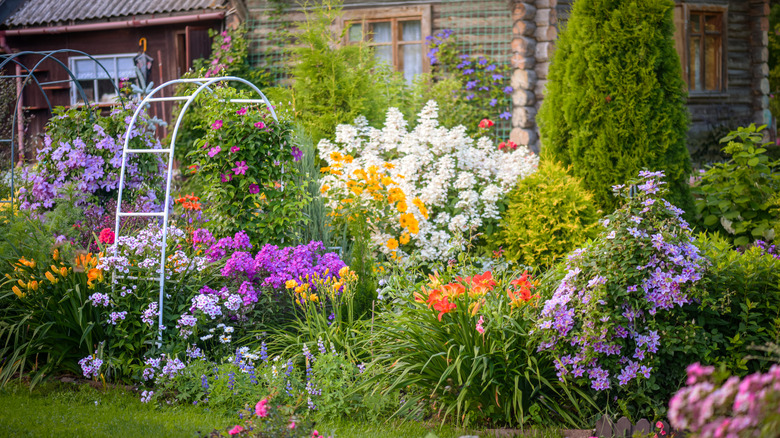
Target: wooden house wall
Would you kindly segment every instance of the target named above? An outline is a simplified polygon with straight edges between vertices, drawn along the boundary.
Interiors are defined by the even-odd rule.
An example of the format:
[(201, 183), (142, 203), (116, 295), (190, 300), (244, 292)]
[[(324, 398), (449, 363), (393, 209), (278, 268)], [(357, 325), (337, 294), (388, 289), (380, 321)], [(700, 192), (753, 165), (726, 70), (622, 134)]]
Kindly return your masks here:
[[(78, 50), (94, 56), (127, 53), (135, 53), (140, 51), (139, 40), (144, 37), (147, 41), (147, 54), (154, 59), (150, 80), (157, 85), (180, 76), (189, 66), (179, 66), (177, 54), (178, 46), (177, 35), (186, 31), (186, 25), (169, 25), (111, 30), (7, 37), (9, 45), (14, 51), (48, 51), (62, 49)], [(49, 117), (48, 106), (36, 84), (32, 82), (25, 87), (23, 98), (23, 106), (28, 109), (31, 119), (27, 129), (28, 139), (42, 132), (45, 124)], [(54, 60), (46, 59), (36, 70), (36, 77), (41, 82), (65, 80), (69, 79), (68, 72)], [(70, 83), (47, 86), (45, 91), (52, 106), (70, 106)], [(150, 113), (165, 120), (170, 118), (172, 102), (158, 103), (152, 105)], [(20, 57), (20, 62), (32, 68), (42, 57), (29, 55)], [(220, 28), (220, 21), (195, 23), (198, 28)], [(55, 57), (65, 65), (69, 67), (68, 56), (80, 56), (79, 54), (63, 53)], [(172, 90), (164, 90), (163, 96), (171, 96)]]

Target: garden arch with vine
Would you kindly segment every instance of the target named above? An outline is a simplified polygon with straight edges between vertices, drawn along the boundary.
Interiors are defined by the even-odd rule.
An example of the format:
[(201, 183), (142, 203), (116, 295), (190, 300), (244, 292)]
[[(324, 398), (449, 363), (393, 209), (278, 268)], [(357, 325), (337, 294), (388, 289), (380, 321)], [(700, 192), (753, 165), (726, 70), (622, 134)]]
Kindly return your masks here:
[[(158, 345), (162, 341), (165, 277), (165, 268), (167, 237), (170, 208), (171, 184), (173, 172), (173, 161), (178, 133), (183, 119), (187, 111), (198, 96), (205, 91), (214, 95), (213, 86), (231, 82), (237, 82), (247, 86), (258, 95), (259, 99), (229, 99), (229, 103), (252, 103), (257, 104), (264, 103), (275, 121), (279, 122), (274, 107), (258, 87), (249, 81), (238, 77), (226, 76), (211, 78), (192, 78), (171, 80), (153, 89), (138, 105), (127, 128), (124, 140), (115, 221), (114, 234), (115, 238), (114, 255), (117, 255), (121, 217), (158, 217), (162, 220), (161, 234), (159, 290), (158, 309)], [(123, 190), (128, 153), (141, 153), (168, 154), (164, 199), (162, 212), (121, 212)], [(172, 132), (170, 144), (167, 148), (157, 149), (128, 149), (131, 134), (142, 111), (153, 102), (175, 101), (184, 102), (179, 112)], [(197, 87), (187, 95), (164, 97), (154, 97), (163, 90), (181, 84), (193, 84)], [(112, 288), (118, 277), (114, 271), (112, 275)]]
[[(89, 57), (105, 73), (107, 78), (112, 76), (102, 63), (91, 55), (82, 51), (71, 49), (59, 49), (51, 51), (24, 51), (0, 56), (0, 72), (4, 72), (7, 67), (14, 67), (14, 74), (0, 74), (0, 80), (13, 79), (22, 81), (17, 87), (15, 99), (13, 103), (14, 107), (13, 116), (10, 120), (11, 128), (9, 138), (0, 138), (0, 147), (7, 144), (10, 148), (10, 186), (11, 192), (8, 200), (0, 199), (0, 203), (9, 203), (13, 206), (15, 200), (16, 192), (13, 169), (16, 163), (15, 151), (18, 146), (17, 139), (19, 126), (17, 122), (22, 115), (21, 101), (24, 91), (28, 84), (34, 83), (44, 98), (48, 111), (49, 116), (53, 115), (51, 102), (43, 86), (50, 85), (68, 83), (76, 86), (76, 92), (84, 103), (90, 102), (77, 78), (71, 69), (62, 61), (55, 56), (62, 54), (70, 54)], [(35, 76), (36, 69), (47, 60), (52, 60), (57, 64), (67, 73), (68, 79), (40, 82)], [(42, 57), (30, 67), (22, 61), (23, 57), (31, 57)], [(124, 104), (124, 99), (113, 81), (112, 85), (120, 100), (120, 104)], [(88, 103), (86, 106), (90, 112), (90, 119), (94, 117), (95, 108)]]

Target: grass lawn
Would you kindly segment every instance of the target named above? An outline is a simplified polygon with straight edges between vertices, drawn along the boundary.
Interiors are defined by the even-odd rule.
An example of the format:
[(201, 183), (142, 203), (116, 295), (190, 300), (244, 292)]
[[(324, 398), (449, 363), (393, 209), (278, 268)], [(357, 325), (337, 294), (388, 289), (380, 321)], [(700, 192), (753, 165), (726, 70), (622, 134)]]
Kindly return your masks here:
[[(205, 432), (235, 424), (235, 419), (218, 413), (208, 411), (205, 407), (176, 405), (157, 407), (141, 403), (137, 394), (127, 390), (110, 388), (106, 391), (98, 390), (87, 385), (71, 383), (51, 382), (37, 386), (31, 393), (26, 385), (12, 382), (0, 392), (0, 437), (196, 437), (199, 431)], [(447, 425), (441, 428), (412, 422), (396, 422), (376, 424), (361, 423), (340, 418), (321, 422), (315, 427), (321, 432), (332, 434), (340, 438), (368, 438), (372, 437), (393, 438), (424, 438), (432, 431), (438, 438), (452, 438), (470, 434)]]

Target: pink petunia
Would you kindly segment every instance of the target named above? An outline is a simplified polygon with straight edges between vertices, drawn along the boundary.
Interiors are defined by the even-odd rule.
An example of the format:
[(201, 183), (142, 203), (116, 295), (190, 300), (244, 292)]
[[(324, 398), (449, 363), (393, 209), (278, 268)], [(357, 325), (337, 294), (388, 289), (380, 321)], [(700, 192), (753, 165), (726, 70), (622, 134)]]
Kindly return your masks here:
[(254, 124), (254, 125), (256, 128), (261, 129), (265, 128), (265, 124), (261, 121), (259, 121)]
[(238, 434), (244, 430), (243, 426), (237, 425), (229, 431), (230, 436), (231, 435), (235, 435)]
[(267, 399), (262, 399), (256, 404), (255, 408), (255, 412), (257, 416), (263, 418), (268, 416), (268, 411), (267, 407), (268, 401)]
[(218, 130), (223, 126), (223, 122), (220, 118), (220, 120), (216, 120), (211, 126), (213, 130)]
[(246, 161), (235, 161), (236, 167), (231, 170), (233, 170), (235, 175), (245, 175), (245, 173), (248, 169), (248, 164), (247, 166)]
[(235, 114), (239, 115), (243, 115), (247, 113), (247, 109), (244, 107), (243, 107), (235, 112), (237, 113)]

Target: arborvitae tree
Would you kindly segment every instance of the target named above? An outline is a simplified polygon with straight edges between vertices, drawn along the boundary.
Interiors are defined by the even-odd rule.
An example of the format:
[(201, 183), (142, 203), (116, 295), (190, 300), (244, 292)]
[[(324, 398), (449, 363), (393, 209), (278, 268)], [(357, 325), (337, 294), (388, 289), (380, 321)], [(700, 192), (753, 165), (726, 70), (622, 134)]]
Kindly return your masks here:
[(550, 67), (547, 93), (539, 115), (543, 154), (572, 167), (573, 173), (584, 180), (584, 186), (593, 191), (598, 204), (609, 211), (619, 202), (611, 193), (611, 186), (620, 184), (633, 177), (642, 169), (665, 171), (670, 191), (670, 201), (689, 213), (693, 211), (693, 203), (687, 181), (691, 169), (690, 156), (686, 146), (688, 119), (680, 61), (674, 46), (673, 0), (575, 0), (567, 26), (561, 33)]

